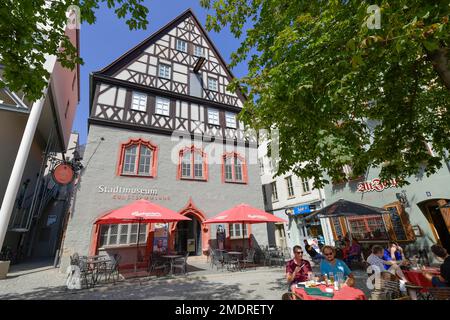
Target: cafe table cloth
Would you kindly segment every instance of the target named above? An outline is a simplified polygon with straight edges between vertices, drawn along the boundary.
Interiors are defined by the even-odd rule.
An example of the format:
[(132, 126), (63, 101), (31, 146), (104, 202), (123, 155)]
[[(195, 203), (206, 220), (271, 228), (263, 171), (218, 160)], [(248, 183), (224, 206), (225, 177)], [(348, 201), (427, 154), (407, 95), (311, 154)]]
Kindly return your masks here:
[[(321, 296), (312, 295), (308, 295), (303, 288), (296, 288), (294, 285), (293, 291), (304, 300), (366, 300), (366, 296), (365, 296), (364, 292), (359, 289), (347, 286), (343, 286), (339, 291), (333, 291), (334, 295), (332, 298)], [(321, 291), (326, 292), (325, 289), (328, 287), (324, 285), (320, 285), (315, 288), (319, 288)], [(329, 285), (328, 288), (332, 288)]]

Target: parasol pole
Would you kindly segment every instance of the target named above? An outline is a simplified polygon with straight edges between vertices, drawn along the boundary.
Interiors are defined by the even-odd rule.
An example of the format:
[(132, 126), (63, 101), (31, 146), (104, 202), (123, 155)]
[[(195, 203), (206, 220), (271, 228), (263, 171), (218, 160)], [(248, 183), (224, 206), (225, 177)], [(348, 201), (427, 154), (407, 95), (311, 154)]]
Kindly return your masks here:
[(244, 222), (242, 222), (242, 231), (241, 229), (242, 233), (243, 245), (242, 251), (244, 255), (245, 249), (245, 243), (244, 228)]
[(139, 253), (139, 243), (140, 227), (140, 222), (142, 218), (139, 218), (138, 221), (137, 239), (136, 250), (136, 259), (135, 261), (134, 272), (136, 276), (137, 269), (137, 265)]

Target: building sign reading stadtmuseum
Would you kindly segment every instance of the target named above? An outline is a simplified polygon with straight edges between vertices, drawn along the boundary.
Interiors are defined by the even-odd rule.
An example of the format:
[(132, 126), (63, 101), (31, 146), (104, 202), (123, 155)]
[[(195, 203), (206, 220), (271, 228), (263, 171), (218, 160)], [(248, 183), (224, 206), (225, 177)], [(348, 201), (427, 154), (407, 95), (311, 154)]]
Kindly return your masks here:
[(147, 188), (139, 188), (116, 186), (112, 186), (98, 185), (98, 193), (102, 193), (111, 194), (113, 199), (124, 200), (137, 200), (141, 199), (150, 200), (170, 200), (170, 196), (158, 195), (158, 189), (154, 188), (149, 189)]
[(361, 192), (362, 193), (375, 191), (380, 192), (384, 190), (389, 188), (398, 187), (398, 183), (397, 183), (396, 179), (386, 180), (388, 181), (383, 181), (379, 178), (375, 178), (371, 180), (358, 183), (357, 188), (357, 192)]

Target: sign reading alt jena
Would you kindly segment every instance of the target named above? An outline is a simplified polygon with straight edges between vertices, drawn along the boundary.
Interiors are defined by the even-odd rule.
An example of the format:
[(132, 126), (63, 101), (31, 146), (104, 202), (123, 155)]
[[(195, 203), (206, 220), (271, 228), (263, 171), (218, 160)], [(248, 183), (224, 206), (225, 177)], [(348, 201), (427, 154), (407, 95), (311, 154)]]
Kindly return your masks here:
[(362, 193), (375, 191), (380, 192), (384, 190), (389, 188), (398, 187), (398, 184), (396, 179), (386, 180), (388, 181), (383, 181), (379, 178), (375, 178), (371, 180), (358, 183), (357, 187), (357, 191)]

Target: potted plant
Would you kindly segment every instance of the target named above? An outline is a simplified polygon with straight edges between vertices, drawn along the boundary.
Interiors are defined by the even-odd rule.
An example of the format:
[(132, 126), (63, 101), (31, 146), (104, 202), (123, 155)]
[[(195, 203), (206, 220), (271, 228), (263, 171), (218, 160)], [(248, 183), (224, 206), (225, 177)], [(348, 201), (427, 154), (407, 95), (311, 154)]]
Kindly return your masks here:
[(5, 279), (7, 276), (9, 270), (10, 262), (10, 250), (8, 247), (4, 247), (0, 253), (0, 279)]

